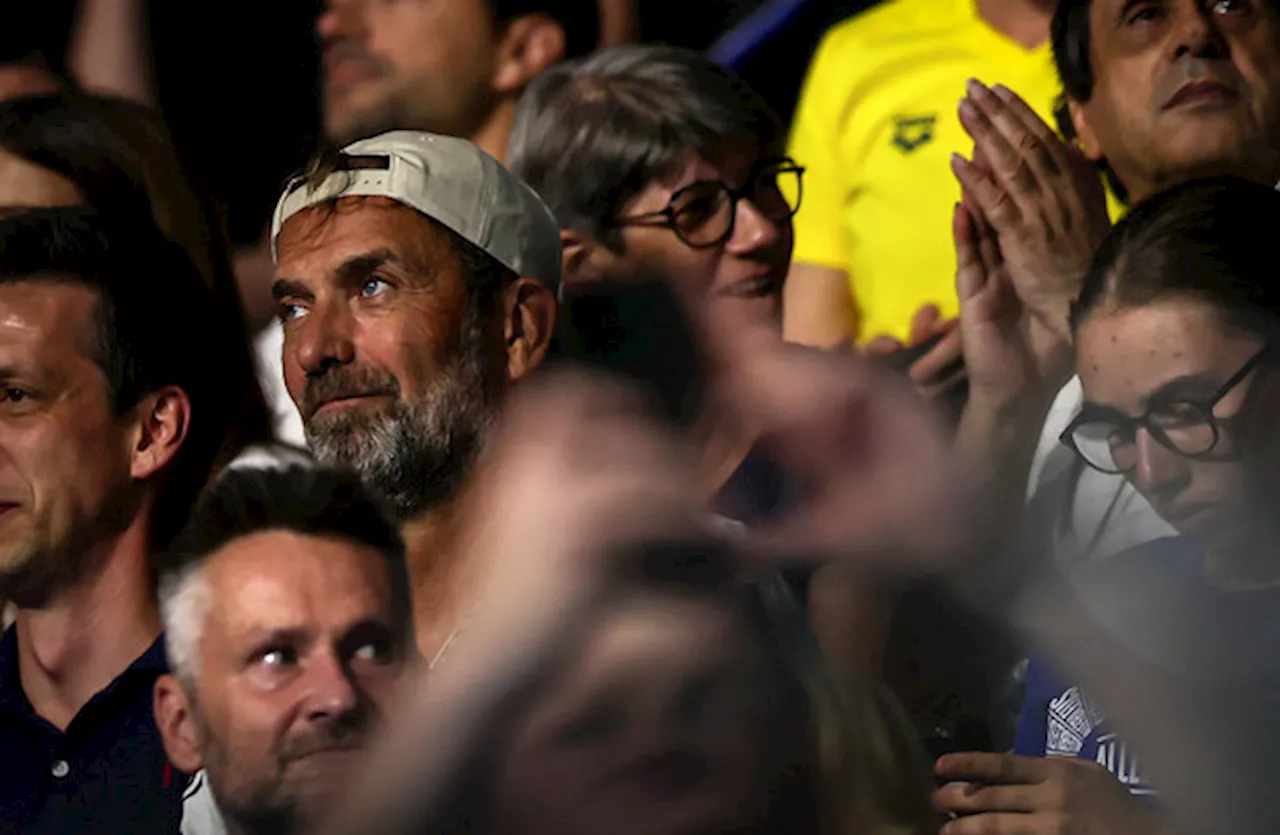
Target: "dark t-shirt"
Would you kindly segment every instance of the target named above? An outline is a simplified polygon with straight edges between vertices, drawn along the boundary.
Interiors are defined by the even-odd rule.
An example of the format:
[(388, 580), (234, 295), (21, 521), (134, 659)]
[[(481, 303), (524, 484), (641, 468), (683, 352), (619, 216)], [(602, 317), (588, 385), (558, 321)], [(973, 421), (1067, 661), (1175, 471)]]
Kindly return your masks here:
[(1274, 831), (1280, 815), (1268, 799), (1280, 772), (1274, 765), (1280, 729), (1280, 588), (1230, 592), (1207, 582), (1203, 552), (1187, 538), (1175, 537), (1144, 544), (1083, 572), (1075, 581), (1087, 638), (1079, 639), (1075, 623), (1063, 625), (1063, 637), (1090, 679), (1086, 685), (1058, 672), (1042, 655), (1032, 660), (1015, 752), (1028, 755), (1073, 756), (1093, 760), (1108, 768), (1136, 795), (1152, 794), (1157, 787), (1168, 805), (1193, 801), (1223, 826), (1227, 815), (1240, 814), (1231, 831)]
[(63, 733), (34, 712), (19, 682), (16, 627), (9, 628), (0, 642), (0, 833), (135, 833), (143, 835), (176, 833), (180, 822), (182, 794), (188, 778), (170, 765), (152, 711), (152, 688), (157, 677), (168, 670), (161, 638), (105, 689), (88, 701)]
[[(883, 680), (907, 709), (931, 754), (1008, 745), (1017, 702), (1006, 708), (1003, 703), (1007, 672), (1019, 655), (1009, 632), (1002, 624), (954, 600), (940, 584), (918, 582), (903, 593), (894, 612), (887, 643)], [(751, 527), (767, 524), (786, 512), (796, 499), (797, 488), (792, 478), (759, 447), (750, 452), (719, 493), (711, 508), (716, 512)], [(806, 612), (815, 565), (786, 568), (781, 573), (796, 600)]]

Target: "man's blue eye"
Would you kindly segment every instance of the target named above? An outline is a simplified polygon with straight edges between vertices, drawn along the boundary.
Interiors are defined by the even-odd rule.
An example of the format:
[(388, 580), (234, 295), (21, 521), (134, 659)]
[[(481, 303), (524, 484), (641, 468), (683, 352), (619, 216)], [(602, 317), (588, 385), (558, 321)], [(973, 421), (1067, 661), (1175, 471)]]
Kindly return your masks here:
[(372, 278), (365, 282), (361, 289), (361, 296), (365, 298), (372, 298), (382, 293), (389, 286), (386, 281), (378, 278)]

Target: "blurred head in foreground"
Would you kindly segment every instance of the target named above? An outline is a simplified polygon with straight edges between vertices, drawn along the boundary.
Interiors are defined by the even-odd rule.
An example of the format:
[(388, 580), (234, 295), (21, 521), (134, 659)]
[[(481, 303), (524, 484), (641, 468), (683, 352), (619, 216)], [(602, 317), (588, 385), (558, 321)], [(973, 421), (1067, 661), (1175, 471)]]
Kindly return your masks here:
[(801, 623), (765, 604), (760, 592), (730, 581), (723, 568), (711, 562), (652, 568), (574, 640), (557, 665), (538, 681), (495, 733), (461, 799), (460, 825), (496, 835), (587, 835), (591, 833), (710, 833), (928, 832), (933, 822), (927, 806), (927, 772), (896, 705), (868, 682), (838, 682), (822, 664)]

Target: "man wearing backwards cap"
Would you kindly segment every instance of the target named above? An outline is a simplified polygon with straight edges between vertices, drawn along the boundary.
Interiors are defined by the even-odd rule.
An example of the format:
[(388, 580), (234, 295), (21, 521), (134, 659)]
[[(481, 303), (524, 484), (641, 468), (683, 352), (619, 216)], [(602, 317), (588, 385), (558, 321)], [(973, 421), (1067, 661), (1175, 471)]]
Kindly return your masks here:
[(427, 659), (439, 660), (459, 629), (459, 603), (468, 584), (467, 569), (452, 558), (457, 502), (484, 434), (506, 389), (543, 362), (553, 331), (561, 266), (559, 226), (534, 191), (467, 140), (400, 130), (353, 143), (290, 184), (278, 203), (271, 230), (276, 273), (273, 289), (284, 331), (283, 368), (287, 387), (303, 419), (308, 446), (321, 462), (353, 468), (399, 519), (406, 544), (419, 649)]

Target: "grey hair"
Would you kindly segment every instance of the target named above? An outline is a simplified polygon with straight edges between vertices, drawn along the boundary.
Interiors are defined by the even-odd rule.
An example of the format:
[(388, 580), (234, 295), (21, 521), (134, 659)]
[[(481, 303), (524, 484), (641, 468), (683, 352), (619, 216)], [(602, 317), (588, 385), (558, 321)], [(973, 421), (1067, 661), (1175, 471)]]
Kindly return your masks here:
[(508, 167), (539, 193), (564, 229), (573, 229), (619, 249), (622, 243), (613, 226), (623, 205), (653, 181), (677, 174), (690, 152), (706, 158), (732, 147), (756, 147), (775, 153), (783, 137), (780, 123), (763, 99), (740, 78), (697, 53), (668, 46), (624, 45), (604, 50), (584, 60), (562, 64), (542, 74), (526, 90), (519, 103), (508, 151)]
[(367, 492), (354, 473), (320, 467), (287, 465), (278, 467), (227, 470), (215, 479), (196, 505), (159, 569), (158, 593), (169, 663), (179, 681), (192, 692), (200, 671), (199, 647), (212, 601), (206, 569), (211, 559), (229, 543), (260, 532), (277, 531), (341, 540), (372, 548), (383, 556), (392, 593), (395, 618), (411, 646), (413, 608), (402, 537), (384, 509)]
[(183, 570), (165, 577), (159, 588), (159, 604), (165, 636), (165, 648), (170, 668), (177, 679), (193, 694), (200, 664), (199, 647), (211, 602), (210, 591), (203, 571), (204, 560), (187, 566)]

